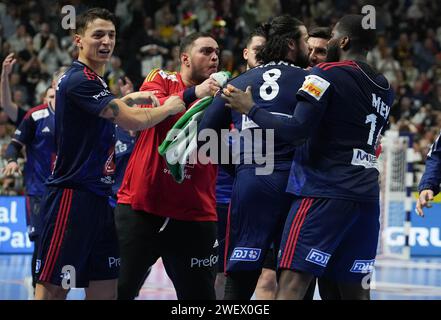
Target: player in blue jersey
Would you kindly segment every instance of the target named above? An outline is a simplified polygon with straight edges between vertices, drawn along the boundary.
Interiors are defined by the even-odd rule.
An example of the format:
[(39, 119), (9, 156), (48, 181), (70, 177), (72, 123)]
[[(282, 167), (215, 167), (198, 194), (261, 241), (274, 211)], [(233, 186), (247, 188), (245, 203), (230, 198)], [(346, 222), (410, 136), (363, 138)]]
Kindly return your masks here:
[(168, 117), (184, 110), (184, 103), (177, 97), (171, 97), (161, 106), (152, 109), (130, 108), (132, 104), (158, 103), (152, 92), (133, 92), (120, 99), (116, 99), (109, 91), (107, 85), (102, 79), (105, 67), (111, 56), (115, 45), (115, 16), (105, 9), (95, 8), (86, 11), (76, 19), (76, 32), (74, 41), (79, 50), (79, 57), (63, 75), (58, 82), (56, 92), (55, 132), (57, 152), (54, 169), (47, 181), (48, 188), (43, 198), (41, 209), (46, 215), (45, 224), (42, 231), (36, 271), (39, 278), (36, 288), (36, 299), (64, 299), (70, 287), (86, 287), (86, 299), (115, 299), (119, 266), (118, 246), (112, 211), (108, 201), (114, 179), (114, 123), (126, 129), (139, 130), (153, 126)]
[[(31, 265), (32, 281), (32, 285), (35, 289), (36, 282), (35, 271), (37, 249), (43, 216), (40, 212), (41, 199), (46, 188), (44, 182), (50, 174), (55, 156), (54, 122), (55, 100), (55, 84), (60, 76), (67, 68), (62, 66), (52, 77), (52, 86), (46, 90), (45, 98), (42, 105), (36, 106), (23, 114), (23, 110), (12, 102), (9, 97), (9, 89), (5, 87), (4, 107), (8, 106), (8, 115), (12, 114), (10, 119), (19, 124), (14, 136), (6, 151), (5, 157), (8, 163), (4, 170), (5, 175), (11, 175), (15, 173), (21, 174), (17, 159), (23, 147), (26, 147), (26, 160), (25, 167), (24, 182), (26, 189), (26, 222), (30, 241), (34, 242), (34, 248)], [(3, 66), (4, 70), (8, 62), (6, 58)]]
[(24, 182), (26, 189), (26, 220), (28, 231), (30, 241), (34, 242), (34, 250), (32, 258), (32, 284), (35, 289), (35, 272), (36, 254), (38, 246), (38, 239), (41, 231), (42, 215), (40, 211), (40, 206), (42, 197), (46, 189), (44, 182), (50, 174), (55, 156), (54, 131), (54, 102), (55, 90), (51, 87), (47, 89), (43, 105), (30, 109), (25, 115), (6, 150), (5, 157), (8, 163), (4, 170), (6, 177), (15, 173), (21, 174), (20, 167), (17, 162), (18, 157), (23, 147), (26, 147), (26, 161), (24, 171)]
[[(216, 208), (218, 219), (218, 236), (217, 236), (219, 244), (218, 250), (219, 254), (218, 265), (218, 272), (215, 283), (216, 295), (217, 300), (223, 300), (225, 288), (224, 262), (225, 240), (225, 236), (227, 225), (227, 220), (229, 205), (231, 200), (232, 188), (234, 180), (226, 170), (219, 166), (216, 187)], [(243, 57), (246, 62), (246, 71), (259, 65), (261, 63), (256, 58), (257, 54), (264, 45), (266, 40), (264, 31), (262, 25), (258, 25), (248, 37), (246, 42), (246, 46), (243, 50)], [(256, 289), (256, 298), (258, 299), (267, 294), (267, 291), (274, 287), (274, 293), (275, 291), (275, 286), (271, 286), (274, 279), (269, 275), (265, 273), (264, 277), (261, 276), (262, 281), (259, 281)], [(259, 288), (259, 294), (262, 291), (262, 295), (257, 296), (257, 288)], [(265, 269), (263, 269), (261, 274), (263, 274)], [(270, 251), (268, 255), (272, 255)], [(259, 283), (262, 285), (259, 287)], [(269, 270), (270, 272), (274, 270)]]
[[(261, 134), (257, 125), (246, 117), (225, 107), (225, 101), (219, 95), (208, 108), (198, 129), (212, 128), (219, 132), (221, 128), (228, 128), (231, 122), (241, 134), (241, 138), (236, 141), (241, 144), (240, 153), (240, 162), (236, 167), (236, 176), (233, 188), (230, 213), (228, 218), (225, 245), (227, 279), (224, 299), (250, 299), (255, 289), (267, 251), (272, 243), (278, 245), (291, 200), (285, 190), (294, 151), (292, 144), (277, 140), (266, 141), (266, 132), (262, 133), (263, 143), (253, 141), (252, 136)], [(262, 64), (233, 79), (230, 83), (244, 90), (248, 84), (252, 84), (259, 101), (270, 112), (281, 118), (287, 118), (291, 116), (297, 101), (293, 91), (299, 89), (307, 73), (303, 68), (308, 65), (308, 51), (306, 43), (307, 32), (302, 22), (289, 16), (281, 16), (273, 19), (271, 23), (265, 25), (265, 36), (268, 41), (258, 56)], [(260, 169), (267, 169), (258, 159), (254, 151), (260, 149), (269, 160), (269, 166), (273, 166), (266, 175), (259, 175)], [(274, 152), (263, 150), (269, 143), (274, 148)]]
[(328, 58), (340, 62), (319, 64), (310, 71), (297, 95), (299, 100), (292, 118), (287, 120), (275, 117), (265, 110), (258, 99), (254, 103), (250, 88), (245, 92), (231, 86), (224, 90), (225, 97), (233, 109), (246, 115), (263, 128), (274, 128), (276, 137), (287, 143), (307, 139), (305, 143), (296, 149), (287, 190), (295, 196), (284, 230), (278, 265), (281, 270), (277, 299), (302, 299), (313, 277), (324, 276), (338, 283), (342, 299), (370, 299), (370, 293), (368, 284), (375, 259), (379, 230), (379, 173), (375, 153), (375, 147), (379, 134), (387, 122), (394, 95), (386, 78), (371, 68), (366, 62), (367, 53), (375, 43), (375, 30), (362, 28), (363, 15), (346, 15), (338, 22), (332, 32), (332, 37), (328, 44)]
[(431, 147), (427, 156), (426, 164), (424, 173), (420, 181), (418, 188), (419, 193), (419, 197), (416, 204), (416, 213), (421, 216), (424, 217), (423, 207), (432, 208), (431, 202), (440, 191), (441, 175), (441, 151), (440, 134)]

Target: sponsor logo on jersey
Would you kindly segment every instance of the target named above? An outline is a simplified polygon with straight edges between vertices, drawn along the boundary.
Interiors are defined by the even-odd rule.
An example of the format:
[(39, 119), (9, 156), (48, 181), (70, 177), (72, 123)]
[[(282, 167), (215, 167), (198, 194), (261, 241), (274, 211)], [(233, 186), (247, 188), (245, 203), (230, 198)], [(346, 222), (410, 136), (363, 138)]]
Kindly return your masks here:
[(362, 166), (368, 169), (373, 168), (379, 171), (377, 157), (374, 155), (368, 153), (363, 150), (354, 148), (353, 151), (353, 157), (351, 163), (353, 165)]
[(318, 101), (319, 101), (328, 88), (330, 84), (329, 82), (322, 78), (318, 76), (314, 75), (310, 75), (305, 77), (305, 80), (300, 90), (303, 91), (313, 97)]
[(245, 261), (257, 261), (259, 258), (261, 253), (261, 249), (259, 248), (236, 247), (233, 251), (230, 260)]
[(319, 265), (325, 268), (331, 256), (330, 254), (326, 253), (316, 249), (311, 249), (308, 255), (305, 260), (312, 263)]
[(114, 184), (115, 181), (114, 180), (112, 177), (113, 176), (104, 176), (106, 177), (102, 177), (100, 180), (102, 183), (110, 185)]
[(22, 132), (18, 129), (16, 129), (14, 133), (16, 135), (21, 135)]
[(113, 145), (109, 151), (109, 155), (105, 163), (104, 170), (104, 175), (110, 175), (114, 174), (116, 168), (114, 160), (115, 149)]
[(355, 273), (369, 273), (373, 271), (374, 267), (375, 260), (373, 259), (371, 260), (355, 260), (350, 270), (350, 272)]
[(41, 119), (45, 118), (49, 116), (49, 112), (48, 109), (41, 109), (43, 110), (39, 110), (32, 113), (32, 117), (34, 121), (37, 121)]
[(47, 127), (43, 128), (41, 132), (43, 132), (41, 133), (51, 132), (48, 126), (45, 126)]
[(174, 82), (178, 82), (178, 80), (175, 73), (170, 73), (163, 70), (160, 70), (159, 73), (162, 78), (167, 79)]
[(93, 97), (95, 100), (99, 100), (99, 98), (100, 98), (111, 95), (111, 92), (108, 90), (106, 89), (102, 91), (98, 94), (97, 95), (93, 95)]

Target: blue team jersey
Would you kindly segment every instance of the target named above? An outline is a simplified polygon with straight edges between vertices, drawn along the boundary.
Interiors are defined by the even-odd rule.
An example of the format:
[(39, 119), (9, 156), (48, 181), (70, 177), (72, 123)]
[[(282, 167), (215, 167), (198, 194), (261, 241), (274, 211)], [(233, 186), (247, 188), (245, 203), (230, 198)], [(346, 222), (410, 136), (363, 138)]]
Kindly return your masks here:
[(324, 111), (318, 128), (306, 143), (297, 148), (291, 170), (287, 191), (302, 196), (323, 197), (361, 201), (379, 201), (379, 174), (377, 160), (375, 153), (375, 146), (380, 133), (387, 122), (394, 95), (388, 82), (383, 75), (374, 72), (367, 64), (351, 61), (343, 61), (336, 63), (323, 63), (313, 68), (297, 94), (299, 101), (303, 99)]
[(230, 203), (234, 179), (220, 166), (218, 168), (218, 174), (216, 184), (216, 203), (221, 203), (226, 204)]
[[(278, 62), (273, 62), (253, 68), (233, 79), (228, 83), (244, 91), (248, 86), (252, 86), (252, 95), (254, 100), (259, 106), (268, 111), (277, 117), (287, 118), (291, 118), (297, 103), (296, 92), (301, 86), (308, 71), (287, 62), (280, 61)], [(210, 128), (228, 128), (231, 122), (241, 134), (240, 145), (240, 162), (239, 167), (250, 167), (260, 166), (255, 157), (261, 153), (267, 157), (274, 157), (274, 169), (289, 170), (295, 149), (293, 145), (280, 141), (275, 138), (274, 145), (274, 154), (270, 155), (265, 149), (267, 133), (264, 130), (261, 143), (256, 143), (254, 138), (258, 136), (253, 133), (259, 126), (245, 115), (232, 111), (228, 108), (224, 107), (226, 101), (220, 97), (216, 97), (211, 105), (207, 110), (199, 126), (199, 129)], [(250, 135), (245, 134), (248, 130)]]
[(57, 149), (57, 154), (54, 171), (48, 179), (47, 185), (65, 188), (70, 188), (90, 191), (98, 195), (111, 195), (111, 187), (114, 182), (114, 173), (115, 169), (114, 158), (115, 141), (114, 136), (114, 125), (109, 121), (99, 116), (100, 112), (115, 98), (108, 89), (107, 84), (95, 72), (79, 61), (74, 61), (72, 65), (59, 80), (56, 90), (56, 103), (55, 126)]
[(121, 185), (128, 162), (135, 144), (136, 137), (131, 135), (128, 131), (122, 128), (115, 124), (115, 134), (116, 138), (115, 149), (115, 161), (116, 167), (115, 178), (115, 182), (112, 188), (112, 191), (115, 196), (118, 190)]
[(55, 124), (55, 114), (51, 107), (45, 104), (31, 109), (26, 113), (23, 119), (15, 132), (14, 139), (26, 147), (26, 161), (24, 169), (24, 180), (27, 194), (33, 196), (42, 196), (46, 188), (44, 183), (51, 173), (53, 162), (55, 158), (55, 140), (54, 136)]

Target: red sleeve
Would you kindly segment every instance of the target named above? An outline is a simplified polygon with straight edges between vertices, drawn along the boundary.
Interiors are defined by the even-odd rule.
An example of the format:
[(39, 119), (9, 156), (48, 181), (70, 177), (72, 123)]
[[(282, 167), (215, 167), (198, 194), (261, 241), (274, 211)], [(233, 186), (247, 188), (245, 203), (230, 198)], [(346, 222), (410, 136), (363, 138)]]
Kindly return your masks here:
[[(159, 100), (161, 105), (172, 95), (178, 95), (182, 100), (185, 89), (181, 90), (177, 92), (170, 92), (170, 83), (172, 81), (164, 77), (159, 73), (163, 70), (157, 69), (153, 69), (145, 79), (143, 83), (140, 88), (140, 91), (153, 91), (156, 96)], [(151, 105), (146, 105), (142, 107), (151, 107)]]

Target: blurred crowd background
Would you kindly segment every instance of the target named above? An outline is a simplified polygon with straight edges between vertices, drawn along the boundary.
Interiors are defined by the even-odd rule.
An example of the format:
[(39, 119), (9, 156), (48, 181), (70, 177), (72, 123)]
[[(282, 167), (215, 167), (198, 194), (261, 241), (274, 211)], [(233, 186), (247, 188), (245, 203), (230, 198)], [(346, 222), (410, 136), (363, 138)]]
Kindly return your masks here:
[[(25, 109), (41, 104), (43, 93), (50, 84), (51, 74), (61, 66), (70, 64), (78, 54), (72, 40), (72, 31), (61, 28), (63, 6), (72, 5), (78, 14), (91, 7), (97, 6), (104, 7), (115, 13), (118, 19), (116, 48), (105, 76), (113, 93), (118, 94), (117, 80), (126, 74), (138, 89), (147, 74), (154, 68), (179, 71), (179, 39), (197, 30), (211, 32), (221, 47), (221, 69), (229, 70), (234, 76), (246, 70), (242, 55), (246, 38), (258, 23), (280, 14), (290, 14), (304, 21), (307, 27), (320, 26), (332, 27), (344, 13), (361, 13), (361, 9), (366, 3), (376, 8), (376, 25), (379, 36), (377, 45), (369, 56), (369, 62), (388, 78), (396, 92), (396, 100), (391, 111), (390, 130), (414, 132), (414, 147), (420, 172), (423, 168), (428, 149), (438, 135), (441, 125), (441, 2), (428, 0), (385, 0), (381, 1), (313, 0), (244, 0), (240, 1), (224, 0), (167, 0), (55, 1), (43, 0), (39, 1), (1, 0), (0, 5), (0, 57), (2, 62), (9, 52), (15, 52), (18, 60), (10, 78), (11, 89), (14, 102)], [(8, 121), (6, 114), (0, 110), (0, 156), (2, 156), (15, 129)], [(0, 173), (0, 195), (23, 194), (22, 179), (3, 177)], [(1, 158), (0, 167), (5, 165)]]

